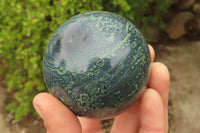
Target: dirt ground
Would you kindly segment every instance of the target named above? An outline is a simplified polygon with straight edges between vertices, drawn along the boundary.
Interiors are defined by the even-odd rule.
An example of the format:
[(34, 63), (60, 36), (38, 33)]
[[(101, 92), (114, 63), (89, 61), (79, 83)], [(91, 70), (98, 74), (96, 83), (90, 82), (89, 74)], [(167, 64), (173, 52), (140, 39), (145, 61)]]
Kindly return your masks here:
[(24, 121), (17, 123), (14, 119), (13, 115), (4, 110), (4, 106), (5, 104), (4, 102), (6, 98), (6, 92), (5, 87), (1, 86), (0, 87), (0, 133), (45, 133), (45, 130), (43, 126), (43, 122), (40, 120), (38, 120), (31, 115), (25, 118)]
[[(169, 107), (169, 123), (170, 127), (169, 129), (169, 133), (200, 133), (200, 112), (199, 114), (200, 106), (200, 77), (199, 79), (200, 71), (200, 42), (187, 42), (183, 41), (173, 44), (161, 44), (155, 46), (156, 54), (156, 60), (164, 63), (169, 69), (171, 76), (170, 90)], [(13, 116), (5, 111), (3, 108), (6, 95), (5, 88), (0, 86), (0, 132), (9, 133), (45, 133), (45, 129), (43, 128), (43, 124), (41, 120), (37, 120), (30, 116), (26, 118), (23, 122), (17, 123), (13, 120)]]
[(178, 43), (170, 45), (159, 45), (156, 49), (157, 53), (156, 60), (162, 62), (167, 65), (170, 71), (171, 77), (170, 89), (169, 106), (169, 118), (170, 128), (169, 133), (200, 133), (200, 115), (199, 110), (200, 112), (200, 76), (199, 78), (200, 72), (200, 42), (185, 42), (183, 41)]

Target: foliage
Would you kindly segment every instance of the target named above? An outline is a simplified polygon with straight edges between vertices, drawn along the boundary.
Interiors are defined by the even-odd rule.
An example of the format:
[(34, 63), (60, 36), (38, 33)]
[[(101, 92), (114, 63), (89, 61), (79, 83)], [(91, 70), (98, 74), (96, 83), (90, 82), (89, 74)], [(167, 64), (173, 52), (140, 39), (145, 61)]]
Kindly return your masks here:
[(38, 93), (43, 91), (47, 91), (44, 84), (42, 74), (42, 56), (47, 43), (55, 29), (70, 17), (79, 13), (94, 10), (105, 10), (115, 12), (129, 19), (144, 29), (151, 25), (158, 24), (162, 29), (163, 25), (161, 15), (166, 12), (169, 4), (169, 0), (138, 0), (140, 1), (132, 0), (62, 0), (0, 0), (0, 73), (6, 75), (5, 83), (6, 83), (8, 91), (12, 98), (12, 102), (6, 106), (6, 109), (15, 114), (15, 119), (18, 121), (31, 112), (33, 112), (32, 101), (33, 97)]

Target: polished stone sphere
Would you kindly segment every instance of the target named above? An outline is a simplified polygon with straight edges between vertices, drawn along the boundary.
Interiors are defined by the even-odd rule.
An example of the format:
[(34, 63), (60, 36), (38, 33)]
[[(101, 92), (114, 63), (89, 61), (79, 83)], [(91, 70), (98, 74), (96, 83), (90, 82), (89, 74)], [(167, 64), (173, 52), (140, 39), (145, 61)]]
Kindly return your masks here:
[(59, 99), (73, 112), (77, 115), (101, 119), (113, 117), (123, 112), (137, 101), (143, 93), (146, 87), (148, 76), (149, 67), (151, 62), (150, 55), (147, 44), (141, 33), (131, 22), (124, 18), (113, 13), (101, 11), (93, 11), (74, 16), (61, 25), (53, 35), (48, 44), (44, 55), (43, 68), (44, 79), (49, 91)]

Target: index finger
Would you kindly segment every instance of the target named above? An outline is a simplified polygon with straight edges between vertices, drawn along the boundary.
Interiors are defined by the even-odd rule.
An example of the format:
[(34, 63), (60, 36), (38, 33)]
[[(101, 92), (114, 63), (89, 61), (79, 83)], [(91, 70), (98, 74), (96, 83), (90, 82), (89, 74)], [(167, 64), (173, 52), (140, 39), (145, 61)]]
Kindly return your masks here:
[(169, 89), (169, 85), (170, 77), (169, 72), (167, 68), (164, 64), (157, 62), (156, 63), (152, 63), (151, 68), (151, 73), (149, 82), (148, 87), (148, 88), (152, 88), (157, 91), (160, 95), (162, 99), (164, 108), (165, 122), (165, 128), (166, 126), (165, 132), (167, 132), (168, 128), (168, 103)]

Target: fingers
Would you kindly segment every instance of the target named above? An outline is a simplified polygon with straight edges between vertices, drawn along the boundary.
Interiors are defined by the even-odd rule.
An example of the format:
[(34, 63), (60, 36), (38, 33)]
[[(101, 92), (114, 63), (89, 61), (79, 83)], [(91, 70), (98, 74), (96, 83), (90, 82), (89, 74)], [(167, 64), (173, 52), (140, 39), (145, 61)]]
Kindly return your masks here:
[(160, 95), (162, 99), (164, 105), (165, 115), (165, 125), (166, 129), (165, 130), (167, 133), (168, 129), (168, 103), (169, 87), (169, 82), (170, 78), (168, 70), (166, 66), (161, 63), (155, 62), (157, 63), (152, 63), (151, 75), (150, 78), (149, 82), (148, 87), (151, 88), (155, 89)]
[(102, 128), (101, 130), (100, 120), (87, 118), (82, 117), (78, 117), (79, 120), (81, 124), (82, 128), (82, 133), (103, 133)]
[(52, 95), (48, 93), (41, 93), (37, 95), (36, 95), (33, 101), (33, 104), (35, 108), (38, 113), (42, 118), (44, 121), (44, 123), (48, 133), (67, 133), (65, 132), (74, 133), (81, 133), (81, 126), (76, 116), (61, 102), (55, 97)]
[(165, 108), (166, 107), (168, 102), (169, 85), (169, 73), (167, 68), (164, 64), (157, 62), (156, 63), (152, 63), (152, 67), (151, 72), (150, 81), (148, 85), (149, 88), (152, 88), (158, 91), (161, 96), (164, 103)]
[(148, 45), (151, 57), (151, 61), (153, 62), (155, 58), (155, 52), (152, 46), (150, 45)]
[(140, 111), (141, 117), (140, 116), (141, 127), (139, 131), (139, 133), (165, 133), (164, 115), (164, 108), (163, 104), (162, 99), (158, 92), (153, 89), (147, 89), (147, 90), (141, 99)]
[(138, 101), (135, 105), (122, 114), (116, 117), (111, 130), (111, 133), (135, 133), (137, 132), (140, 125), (139, 120), (139, 106), (140, 102)]

